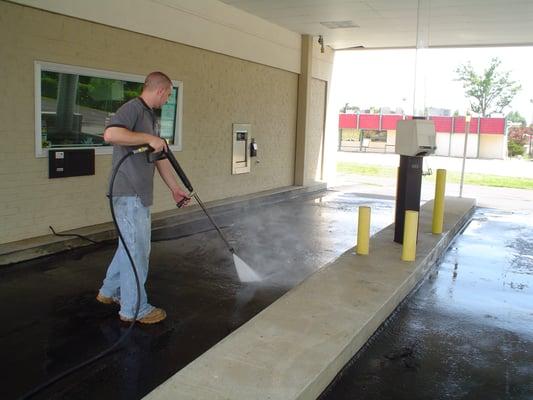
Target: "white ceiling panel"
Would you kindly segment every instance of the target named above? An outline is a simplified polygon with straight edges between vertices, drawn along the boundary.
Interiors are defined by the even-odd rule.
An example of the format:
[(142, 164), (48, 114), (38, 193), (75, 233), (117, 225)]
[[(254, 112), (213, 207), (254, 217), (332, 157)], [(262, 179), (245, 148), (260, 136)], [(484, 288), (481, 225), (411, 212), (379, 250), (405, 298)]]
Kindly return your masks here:
[[(420, 25), (428, 30), (429, 46), (479, 46), (502, 45), (533, 45), (533, 0), (370, 0), (364, 1), (334, 0), (221, 0), (225, 3), (248, 12), (300, 34), (323, 35), (325, 44), (335, 49), (359, 46), (367, 48), (416, 47), (417, 11), (421, 4)], [(329, 29), (319, 22), (351, 21), (360, 28)]]

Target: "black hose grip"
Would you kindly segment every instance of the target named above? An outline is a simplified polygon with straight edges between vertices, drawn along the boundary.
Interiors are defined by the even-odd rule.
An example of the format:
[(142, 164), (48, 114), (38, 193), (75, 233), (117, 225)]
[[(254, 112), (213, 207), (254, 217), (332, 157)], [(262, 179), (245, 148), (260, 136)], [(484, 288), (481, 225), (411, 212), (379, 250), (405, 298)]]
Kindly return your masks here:
[(189, 191), (189, 192), (193, 192), (194, 190), (191, 183), (190, 182), (186, 175), (171, 151), (168, 149), (164, 149), (165, 154), (169, 161), (180, 178), (184, 185)]
[(189, 199), (187, 197), (183, 197), (183, 199), (179, 201), (176, 205), (178, 208), (181, 208), (185, 202), (186, 201)]
[(163, 151), (155, 153), (153, 149), (149, 146), (148, 145), (148, 150), (146, 150), (146, 154), (147, 160), (149, 163), (153, 163), (160, 160), (167, 158), (167, 154)]

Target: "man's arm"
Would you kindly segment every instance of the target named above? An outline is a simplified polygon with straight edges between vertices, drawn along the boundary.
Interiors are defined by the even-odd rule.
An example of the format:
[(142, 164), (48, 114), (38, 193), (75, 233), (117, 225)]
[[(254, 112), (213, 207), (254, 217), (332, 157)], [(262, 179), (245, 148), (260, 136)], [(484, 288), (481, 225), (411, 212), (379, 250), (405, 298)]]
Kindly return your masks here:
[(187, 193), (182, 190), (178, 184), (173, 172), (174, 170), (168, 159), (165, 159), (156, 161), (156, 166), (161, 177), (170, 190), (174, 199), (177, 204), (184, 199), (188, 199), (184, 202), (184, 206), (188, 204), (189, 200)]
[(129, 146), (148, 144), (153, 148), (155, 152), (161, 152), (166, 146), (166, 142), (162, 139), (156, 136), (145, 133), (137, 132), (133, 132), (123, 127), (111, 126), (104, 131), (104, 140), (109, 143), (113, 144)]
[(156, 166), (159, 173), (165, 183), (171, 191), (179, 189), (179, 186), (175, 177), (173, 173), (173, 169), (168, 159), (164, 159), (156, 161)]

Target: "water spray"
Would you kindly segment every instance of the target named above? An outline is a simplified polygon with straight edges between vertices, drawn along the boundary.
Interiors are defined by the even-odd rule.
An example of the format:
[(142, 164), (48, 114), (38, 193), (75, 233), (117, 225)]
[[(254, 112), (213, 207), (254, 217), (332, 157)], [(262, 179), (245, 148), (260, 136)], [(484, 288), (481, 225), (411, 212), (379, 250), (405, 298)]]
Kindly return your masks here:
[(193, 197), (202, 209), (205, 214), (218, 233), (230, 252), (232, 253), (235, 267), (239, 278), (241, 282), (255, 282), (261, 280), (260, 276), (252, 269), (239, 257), (237, 255), (234, 248), (229, 242), (221, 230), (212, 217), (194, 189), (190, 181), (173, 154), (167, 147), (160, 153), (153, 154), (151, 147), (147, 146), (138, 150), (142, 151), (146, 151), (149, 163), (159, 160), (168, 159), (180, 179), (189, 192), (188, 197), (184, 198), (178, 203), (176, 204), (179, 209), (187, 200)]

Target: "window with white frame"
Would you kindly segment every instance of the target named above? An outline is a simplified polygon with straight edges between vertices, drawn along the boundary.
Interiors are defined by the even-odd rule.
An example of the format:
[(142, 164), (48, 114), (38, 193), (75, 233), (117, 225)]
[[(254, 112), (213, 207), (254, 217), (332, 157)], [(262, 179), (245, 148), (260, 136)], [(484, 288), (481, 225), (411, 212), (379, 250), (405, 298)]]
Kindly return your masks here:
[[(84, 148), (96, 148), (97, 154), (110, 153), (110, 147), (103, 139), (104, 129), (111, 117), (122, 104), (140, 95), (145, 76), (140, 76), (45, 62), (35, 62), (35, 111), (36, 153), (38, 157), (47, 155), (47, 149)], [(159, 110), (155, 110), (159, 121), (161, 138), (166, 138), (172, 150), (181, 150), (182, 82), (172, 80), (173, 90), (167, 103)]]

